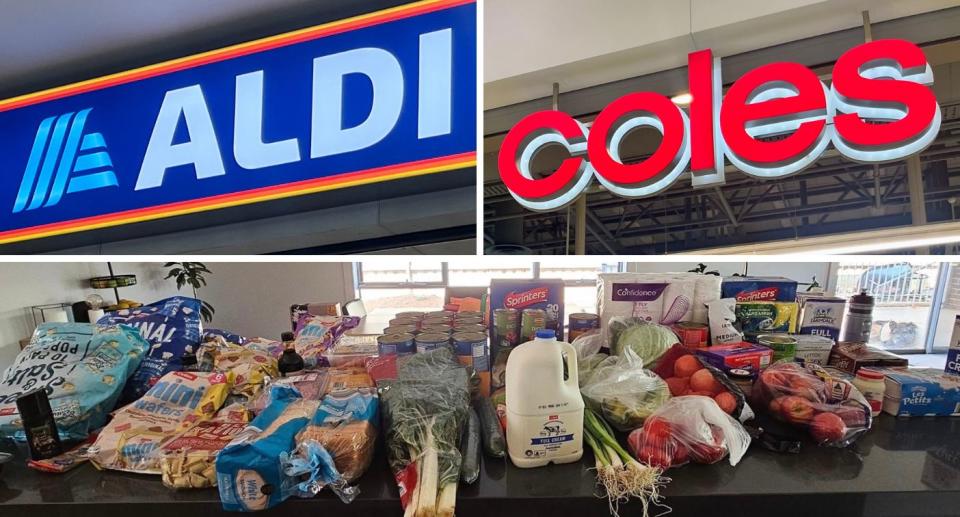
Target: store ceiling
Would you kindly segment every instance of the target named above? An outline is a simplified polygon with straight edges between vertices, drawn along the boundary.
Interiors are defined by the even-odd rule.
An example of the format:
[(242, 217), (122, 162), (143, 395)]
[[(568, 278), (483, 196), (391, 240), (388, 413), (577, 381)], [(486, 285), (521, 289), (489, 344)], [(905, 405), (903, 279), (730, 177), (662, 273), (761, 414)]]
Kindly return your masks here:
[(16, 95), (197, 52), (405, 3), (401, 0), (360, 0), (338, 1), (297, 0), (168, 0), (155, 2), (143, 0), (46, 0), (40, 1), (0, 0), (0, 98)]

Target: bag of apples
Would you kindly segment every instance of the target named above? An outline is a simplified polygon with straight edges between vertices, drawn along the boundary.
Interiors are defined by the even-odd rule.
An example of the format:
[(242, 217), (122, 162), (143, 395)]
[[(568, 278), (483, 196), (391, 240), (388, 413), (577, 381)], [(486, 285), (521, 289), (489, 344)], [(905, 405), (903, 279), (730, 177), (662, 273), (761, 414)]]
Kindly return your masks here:
[(728, 455), (730, 465), (736, 465), (744, 455), (751, 442), (751, 436), (738, 421), (721, 409), (711, 397), (693, 395), (673, 398), (663, 405), (648, 418), (643, 427), (630, 433), (627, 440), (631, 453), (642, 463), (665, 470), (691, 462), (710, 464), (718, 462)]
[(704, 363), (687, 348), (680, 344), (676, 344), (663, 355), (656, 367), (651, 370), (666, 381), (672, 396), (699, 395), (713, 398), (724, 411), (742, 422), (753, 418), (754, 414), (747, 403), (742, 389), (730, 380), (723, 372), (712, 366)]
[(754, 403), (776, 420), (805, 429), (812, 439), (820, 445), (846, 447), (871, 428), (872, 421), (870, 406), (858, 389), (850, 381), (832, 375), (820, 365), (780, 362), (770, 366), (761, 373), (753, 389)]

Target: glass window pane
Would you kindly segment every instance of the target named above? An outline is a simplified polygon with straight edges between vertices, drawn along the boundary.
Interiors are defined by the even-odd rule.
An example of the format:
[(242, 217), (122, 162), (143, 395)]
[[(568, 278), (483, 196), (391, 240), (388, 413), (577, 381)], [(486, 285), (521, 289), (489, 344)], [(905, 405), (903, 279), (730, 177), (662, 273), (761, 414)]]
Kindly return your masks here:
[(581, 281), (585, 280), (592, 281), (596, 280), (598, 274), (604, 272), (615, 272), (619, 270), (619, 265), (615, 263), (611, 264), (600, 263), (596, 261), (582, 260), (578, 261), (565, 261), (561, 264), (549, 264), (540, 262), (540, 278), (558, 278), (570, 281)]
[(864, 289), (874, 297), (873, 323), (870, 344), (889, 350), (924, 352), (930, 312), (939, 271), (939, 262), (922, 260), (908, 262), (886, 263), (840, 263), (838, 267), (836, 295), (846, 299)]
[(442, 309), (444, 292), (443, 288), (360, 288), (360, 296), (369, 315), (386, 315), (391, 316), (396, 313), (409, 310), (430, 311)]
[(473, 260), (469, 261), (448, 261), (448, 286), (469, 287), (488, 286), (492, 278), (503, 279), (533, 279), (533, 272), (532, 263), (518, 260), (516, 264), (503, 265), (497, 264), (484, 264), (480, 261)]
[(569, 315), (571, 314), (584, 312), (589, 313), (597, 313), (598, 290), (596, 286), (569, 286), (564, 288), (564, 316), (569, 322)]
[(948, 275), (943, 295), (943, 299), (937, 319), (937, 330), (933, 344), (933, 352), (944, 353), (949, 346), (952, 337), (955, 320), (960, 313), (960, 263), (949, 263), (948, 268)]
[(442, 283), (442, 262), (426, 261), (389, 263), (361, 263), (362, 273), (362, 283), (395, 283), (399, 284), (416, 282), (417, 283)]

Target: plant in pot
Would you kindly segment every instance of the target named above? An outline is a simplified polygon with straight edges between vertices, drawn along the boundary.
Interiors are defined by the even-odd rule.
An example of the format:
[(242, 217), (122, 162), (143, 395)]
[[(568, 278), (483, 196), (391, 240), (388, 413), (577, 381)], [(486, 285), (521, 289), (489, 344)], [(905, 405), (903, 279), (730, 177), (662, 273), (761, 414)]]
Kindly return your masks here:
[(194, 299), (195, 298), (201, 301), (201, 316), (206, 323), (212, 321), (215, 310), (211, 304), (198, 298), (198, 290), (207, 284), (204, 274), (213, 274), (203, 263), (197, 262), (168, 262), (164, 264), (164, 268), (170, 268), (165, 279), (174, 278), (177, 284), (177, 289), (180, 290), (186, 285), (190, 286), (192, 290)]

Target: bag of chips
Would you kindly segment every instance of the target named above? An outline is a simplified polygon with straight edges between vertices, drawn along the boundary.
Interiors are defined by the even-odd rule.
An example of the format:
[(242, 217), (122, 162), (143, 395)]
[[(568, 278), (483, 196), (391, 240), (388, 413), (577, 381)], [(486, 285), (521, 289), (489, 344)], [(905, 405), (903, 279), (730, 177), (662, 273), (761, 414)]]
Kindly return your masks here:
[(19, 354), (0, 380), (0, 433), (19, 439), (25, 438), (15, 400), (25, 392), (44, 387), (49, 389), (48, 395), (61, 439), (66, 440), (83, 440), (93, 430), (103, 425), (116, 403), (124, 384), (137, 368), (149, 346), (134, 328), (124, 325), (101, 325), (85, 323), (50, 323), (39, 324), (29, 343)]
[(232, 381), (231, 375), (222, 373), (172, 372), (165, 375), (141, 398), (117, 411), (112, 421), (101, 431), (97, 440), (90, 449), (91, 461), (99, 468), (150, 474), (160, 474), (159, 451), (162, 446), (198, 422), (211, 419), (223, 405), (231, 389)]
[(180, 296), (176, 296), (133, 309), (125, 309), (110, 313), (101, 318), (97, 323), (104, 324), (127, 324), (137, 328), (151, 346), (140, 366), (126, 385), (122, 394), (121, 403), (127, 403), (139, 399), (164, 374), (182, 369), (181, 358), (186, 352), (195, 352), (200, 342), (201, 331), (200, 312), (200, 300)]
[(238, 404), (222, 408), (213, 420), (199, 422), (182, 434), (162, 446), (160, 453), (160, 468), (164, 485), (172, 489), (203, 488), (216, 486), (215, 462), (217, 454), (233, 440), (246, 426), (249, 421), (247, 410)]

